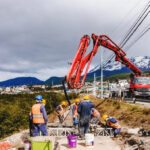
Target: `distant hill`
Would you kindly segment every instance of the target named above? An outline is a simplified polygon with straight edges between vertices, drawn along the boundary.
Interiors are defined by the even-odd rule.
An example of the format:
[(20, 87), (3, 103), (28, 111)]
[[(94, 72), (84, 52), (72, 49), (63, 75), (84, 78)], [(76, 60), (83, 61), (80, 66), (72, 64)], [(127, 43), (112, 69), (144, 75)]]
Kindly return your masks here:
[(18, 78), (11, 79), (1, 82), (0, 81), (0, 86), (3, 87), (15, 86), (28, 85), (35, 85), (44, 84), (44, 82), (34, 77), (16, 77)]
[(62, 81), (63, 77), (50, 77), (49, 79), (45, 81), (45, 84), (50, 85), (57, 85), (62, 83)]
[[(57, 85), (62, 83), (62, 81), (63, 77), (58, 77), (54, 76), (56, 77), (51, 77), (47, 80), (46, 81), (42, 81), (36, 78), (32, 77), (21, 77), (0, 82), (0, 86), (6, 87), (9, 86), (29, 85), (45, 84), (52, 85)], [(120, 63), (121, 62), (112, 61), (107, 64), (107, 65), (103, 70), (104, 79), (105, 78), (116, 74), (131, 73), (131, 70)], [(130, 61), (142, 71), (144, 72), (146, 71), (150, 71), (150, 57), (146, 56), (140, 56), (136, 57), (133, 57), (129, 59)], [(88, 73), (87, 76), (86, 81), (92, 81), (95, 73), (97, 77), (100, 76), (100, 66), (98, 66)]]

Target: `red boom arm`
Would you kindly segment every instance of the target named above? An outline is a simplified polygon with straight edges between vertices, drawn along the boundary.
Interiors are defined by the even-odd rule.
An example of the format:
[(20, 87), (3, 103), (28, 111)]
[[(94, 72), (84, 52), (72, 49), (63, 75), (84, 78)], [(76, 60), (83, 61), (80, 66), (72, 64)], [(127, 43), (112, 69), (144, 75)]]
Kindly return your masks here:
[[(93, 49), (90, 53), (85, 56), (85, 53), (89, 44), (89, 41), (90, 39), (88, 35), (83, 36), (81, 39), (78, 50), (73, 61), (68, 74), (66, 77), (66, 80), (69, 88), (80, 88), (83, 86), (88, 70), (93, 57), (97, 52), (98, 48), (100, 45), (107, 48), (111, 50), (115, 53), (116, 57), (115, 60), (120, 62), (123, 64), (135, 73), (136, 77), (137, 76), (141, 75), (142, 72), (133, 64), (125, 57), (126, 55), (126, 53), (115, 43), (107, 36), (105, 35), (96, 36), (95, 34), (92, 34), (93, 44)], [(85, 68), (85, 72), (81, 81), (80, 83), (80, 81), (81, 75), (83, 71), (84, 67)], [(85, 65), (87, 65), (86, 69), (85, 66)]]

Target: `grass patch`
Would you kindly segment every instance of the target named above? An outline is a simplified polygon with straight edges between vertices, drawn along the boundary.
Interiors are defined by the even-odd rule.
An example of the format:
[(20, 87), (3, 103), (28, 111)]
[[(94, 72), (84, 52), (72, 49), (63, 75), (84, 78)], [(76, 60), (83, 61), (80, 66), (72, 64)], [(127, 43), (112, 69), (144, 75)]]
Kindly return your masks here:
[[(97, 107), (102, 117), (105, 114), (109, 115), (107, 116), (112, 116), (117, 118), (122, 125), (136, 128), (137, 127), (142, 127), (150, 129), (150, 108), (142, 108), (138, 106), (132, 105), (125, 102), (121, 102), (118, 100), (114, 100), (108, 99), (101, 103), (104, 100), (96, 99), (94, 99), (93, 101)], [(98, 105), (100, 102), (101, 104), (102, 105)], [(103, 121), (102, 118), (99, 120)]]

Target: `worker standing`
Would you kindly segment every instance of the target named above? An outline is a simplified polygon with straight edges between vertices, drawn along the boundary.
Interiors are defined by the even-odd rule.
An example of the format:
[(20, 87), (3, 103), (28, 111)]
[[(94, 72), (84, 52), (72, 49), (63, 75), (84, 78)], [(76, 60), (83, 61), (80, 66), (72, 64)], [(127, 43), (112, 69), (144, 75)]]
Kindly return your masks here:
[(30, 137), (34, 136), (33, 132), (34, 130), (34, 126), (31, 113), (30, 111), (29, 116), (29, 131)]
[(100, 117), (100, 114), (97, 109), (93, 108), (91, 110), (92, 120), (92, 124), (96, 124), (95, 125), (97, 124)]
[(72, 107), (73, 121), (73, 125), (76, 127), (79, 121), (78, 107), (79, 103), (80, 103), (80, 99), (76, 99), (75, 102)]
[(33, 105), (31, 110), (31, 114), (34, 127), (34, 131), (33, 132), (34, 136), (39, 136), (39, 135), (40, 130), (43, 136), (47, 136), (48, 135), (46, 125), (48, 121), (47, 114), (45, 108), (45, 107), (42, 102), (43, 99), (41, 95), (37, 95), (39, 96), (36, 96), (36, 104)]
[(121, 130), (121, 126), (119, 125), (117, 120), (113, 117), (108, 117), (107, 115), (103, 115), (102, 119), (103, 117), (103, 121), (104, 119), (106, 123), (106, 127), (109, 127), (113, 129), (114, 133), (114, 137), (117, 137), (115, 136), (119, 134)]
[(89, 96), (84, 96), (84, 101), (80, 103), (78, 107), (79, 119), (79, 130), (81, 139), (84, 139), (84, 135), (87, 133), (88, 133), (90, 118), (91, 120), (91, 110), (94, 106), (94, 105), (91, 101), (90, 103)]
[(59, 123), (61, 123), (62, 124), (64, 120), (64, 108), (67, 104), (66, 101), (62, 101), (61, 104), (56, 107), (56, 111), (58, 115)]

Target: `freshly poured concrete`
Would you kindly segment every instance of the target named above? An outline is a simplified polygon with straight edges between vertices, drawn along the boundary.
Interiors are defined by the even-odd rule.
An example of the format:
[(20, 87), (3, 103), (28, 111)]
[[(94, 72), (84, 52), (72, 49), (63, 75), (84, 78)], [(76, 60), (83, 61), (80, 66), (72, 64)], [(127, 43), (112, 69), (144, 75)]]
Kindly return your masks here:
[(94, 146), (92, 147), (85, 146), (85, 140), (78, 140), (77, 143), (77, 147), (75, 148), (69, 148), (68, 145), (68, 141), (66, 137), (63, 137), (58, 140), (60, 146), (60, 150), (67, 150), (71, 149), (80, 150), (88, 150), (86, 149), (91, 150), (121, 150), (121, 147), (114, 141), (109, 137), (105, 137), (104, 136), (100, 137), (95, 137), (94, 142)]

